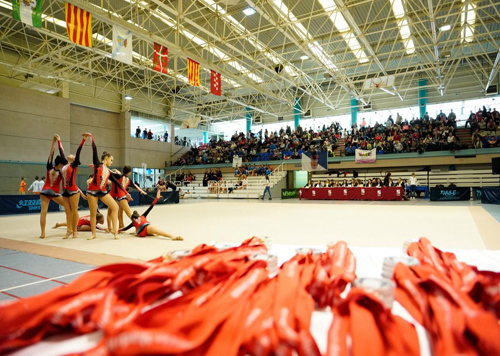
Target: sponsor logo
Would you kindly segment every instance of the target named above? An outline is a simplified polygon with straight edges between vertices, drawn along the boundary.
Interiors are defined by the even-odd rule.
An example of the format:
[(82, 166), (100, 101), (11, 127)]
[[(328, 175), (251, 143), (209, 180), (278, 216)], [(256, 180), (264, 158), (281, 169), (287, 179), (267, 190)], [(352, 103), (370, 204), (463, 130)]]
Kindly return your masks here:
[(312, 196), (316, 196), (316, 191), (314, 190), (312, 190)]
[(347, 189), (344, 189), (343, 192), (344, 195), (347, 195)]
[(18, 209), (22, 209), (25, 208), (25, 210), (36, 210), (40, 211), (41, 209), (41, 203), (39, 199), (35, 199), (31, 200), (18, 200), (20, 201), (16, 204), (16, 208)]
[(400, 196), (400, 191), (398, 188), (396, 191), (397, 196)]
[(332, 196), (332, 191), (330, 190), (328, 190), (328, 196)]
[(365, 195), (365, 189), (361, 189), (361, 195)]
[(382, 193), (381, 195), (381, 190), (377, 190), (377, 196), (380, 197), (381, 197)]
[(295, 197), (296, 195), (296, 191), (283, 191), (282, 194), (283, 197)]
[(440, 192), (441, 196), (448, 197), (458, 196), (459, 194), (460, 193), (456, 190), (449, 190), (443, 191), (443, 190)]

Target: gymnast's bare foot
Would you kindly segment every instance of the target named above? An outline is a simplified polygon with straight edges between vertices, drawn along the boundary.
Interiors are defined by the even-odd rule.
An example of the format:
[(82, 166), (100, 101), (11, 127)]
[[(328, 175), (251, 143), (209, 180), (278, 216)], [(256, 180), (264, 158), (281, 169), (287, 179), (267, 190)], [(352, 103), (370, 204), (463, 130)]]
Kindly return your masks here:
[(78, 237), (77, 232), (73, 232), (73, 236), (72, 237), (73, 239)]
[(72, 235), (72, 231), (67, 231), (66, 235), (64, 235), (66, 236), (62, 238), (64, 239), (68, 239), (70, 235), (71, 236)]
[(94, 235), (91, 236), (86, 239), (88, 240), (92, 240), (96, 238), (96, 236)]

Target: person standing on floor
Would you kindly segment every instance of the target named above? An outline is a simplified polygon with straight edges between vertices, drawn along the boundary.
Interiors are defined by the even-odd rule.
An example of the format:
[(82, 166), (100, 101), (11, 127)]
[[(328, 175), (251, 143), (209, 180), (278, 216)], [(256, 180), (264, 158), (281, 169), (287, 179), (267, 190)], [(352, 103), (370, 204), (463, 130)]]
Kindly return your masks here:
[(20, 185), (20, 187), (19, 191), (21, 195), (25, 195), (26, 184), (25, 179), (26, 178), (22, 177)]
[(39, 185), (39, 178), (40, 177), (36, 176), (34, 181), (30, 186), (28, 189), (28, 192), (32, 190), (35, 195), (39, 195), (41, 190), (41, 187)]
[(266, 175), (266, 179), (264, 192), (261, 198), (263, 201), (267, 191), (269, 194), (269, 200), (273, 200), (272, 199), (270, 188), (270, 180), (268, 175)]
[(418, 181), (416, 177), (415, 173), (412, 173), (411, 177), (410, 178), (410, 198), (415, 198), (416, 196), (416, 186), (418, 185)]

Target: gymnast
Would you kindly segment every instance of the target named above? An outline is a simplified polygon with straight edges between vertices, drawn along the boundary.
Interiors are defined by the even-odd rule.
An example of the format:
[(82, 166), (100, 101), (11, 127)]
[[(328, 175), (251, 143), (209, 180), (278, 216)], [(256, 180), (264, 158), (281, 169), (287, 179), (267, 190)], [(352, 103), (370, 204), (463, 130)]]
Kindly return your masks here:
[(159, 199), (161, 195), (161, 191), (158, 189), (156, 199), (152, 203), (148, 209), (141, 215), (136, 211), (132, 212), (131, 218), (132, 222), (127, 226), (118, 230), (121, 232), (126, 231), (132, 227), (136, 227), (136, 236), (141, 237), (152, 236), (156, 236), (156, 235), (168, 238), (175, 241), (181, 241), (184, 239), (179, 236), (175, 237), (169, 234), (150, 224), (150, 223), (146, 218), (149, 213), (153, 208)]

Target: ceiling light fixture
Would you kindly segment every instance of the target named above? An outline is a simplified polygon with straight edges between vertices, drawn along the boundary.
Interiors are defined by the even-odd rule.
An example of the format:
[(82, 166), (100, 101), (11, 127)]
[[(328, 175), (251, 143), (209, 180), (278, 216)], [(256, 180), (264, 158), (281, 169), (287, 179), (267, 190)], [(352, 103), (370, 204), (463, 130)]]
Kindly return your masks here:
[(306, 60), (309, 59), (309, 56), (305, 55), (304, 55), (300, 56), (301, 61), (302, 60)]
[(125, 94), (124, 97), (125, 100), (132, 100), (133, 98), (131, 95), (127, 94)]
[(243, 13), (247, 16), (248, 16), (252, 15), (256, 13), (256, 10), (250, 7), (249, 7), (245, 9), (244, 8)]
[(444, 25), (439, 28), (439, 29), (441, 32), (448, 31), (451, 29), (451, 25), (447, 24), (448, 25)]

